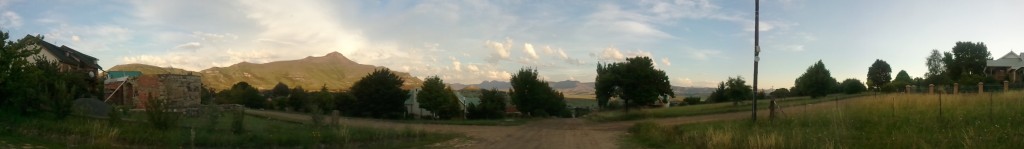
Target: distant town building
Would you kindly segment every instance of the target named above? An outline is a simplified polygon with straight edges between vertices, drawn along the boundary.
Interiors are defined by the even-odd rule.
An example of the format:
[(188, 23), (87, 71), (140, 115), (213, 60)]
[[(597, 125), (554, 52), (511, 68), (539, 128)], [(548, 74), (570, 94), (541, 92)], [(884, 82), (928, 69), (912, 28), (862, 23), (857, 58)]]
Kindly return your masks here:
[(1016, 83), (1021, 82), (1022, 78), (1022, 74), (1024, 71), (1020, 68), (1024, 68), (1024, 53), (1018, 54), (1011, 51), (998, 59), (986, 61), (986, 67), (985, 71), (987, 75), (999, 82), (1008, 81), (1012, 83)]

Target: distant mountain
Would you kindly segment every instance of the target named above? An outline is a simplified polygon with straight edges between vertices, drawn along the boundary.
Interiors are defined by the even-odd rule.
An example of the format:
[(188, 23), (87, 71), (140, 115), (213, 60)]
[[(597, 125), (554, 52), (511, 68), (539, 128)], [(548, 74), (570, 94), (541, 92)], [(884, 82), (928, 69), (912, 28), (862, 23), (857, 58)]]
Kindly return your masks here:
[[(270, 89), (279, 82), (283, 83), (291, 87), (301, 86), (307, 90), (318, 90), (321, 86), (325, 86), (331, 90), (347, 90), (358, 80), (377, 69), (385, 67), (360, 64), (350, 60), (338, 52), (333, 52), (321, 57), (312, 57), (312, 56), (297, 60), (281, 61), (259, 64), (244, 62), (225, 67), (214, 67), (200, 71), (199, 73), (203, 78), (203, 83), (209, 87), (219, 90), (228, 89), (238, 82), (244, 81), (257, 88), (262, 90), (266, 90)], [(409, 89), (419, 87), (422, 81), (404, 72), (399, 72), (392, 70), (394, 72), (406, 81), (402, 88)], [(161, 71), (150, 70), (152, 67), (159, 68), (154, 66), (147, 67), (143, 66), (124, 66), (124, 70), (136, 70), (143, 71), (144, 74), (160, 74)], [(116, 66), (113, 68), (120, 68)]]
[(134, 63), (136, 64), (126, 64), (114, 66), (108, 69), (108, 71), (139, 71), (145, 74), (190, 74), (188, 73), (198, 74), (198, 72), (189, 71), (181, 69), (168, 67), (159, 67), (150, 65), (140, 64)]
[(492, 80), (493, 81), (484, 81), (479, 84), (475, 85), (473, 85), (481, 89), (495, 89), (504, 91), (509, 89), (512, 88), (511, 84), (508, 82)]

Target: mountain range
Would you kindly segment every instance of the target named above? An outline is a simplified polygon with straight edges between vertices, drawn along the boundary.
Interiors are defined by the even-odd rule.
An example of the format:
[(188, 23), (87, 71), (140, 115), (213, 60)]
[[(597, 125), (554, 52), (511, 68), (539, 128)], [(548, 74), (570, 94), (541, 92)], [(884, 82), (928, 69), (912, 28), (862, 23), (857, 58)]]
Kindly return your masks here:
[[(244, 81), (261, 90), (269, 90), (279, 82), (283, 83), (291, 87), (301, 86), (307, 90), (317, 90), (324, 86), (331, 90), (346, 90), (363, 77), (377, 69), (384, 67), (356, 63), (337, 52), (332, 52), (320, 57), (312, 56), (297, 60), (279, 61), (259, 64), (246, 62), (239, 63), (226, 67), (214, 67), (195, 72), (174, 68), (160, 67), (141, 64), (127, 64), (111, 67), (108, 71), (140, 71), (144, 74), (192, 74), (202, 76), (205, 85), (216, 90), (228, 89), (238, 82)], [(421, 80), (405, 72), (392, 71), (405, 80), (402, 88), (409, 89), (418, 87), (422, 84)]]

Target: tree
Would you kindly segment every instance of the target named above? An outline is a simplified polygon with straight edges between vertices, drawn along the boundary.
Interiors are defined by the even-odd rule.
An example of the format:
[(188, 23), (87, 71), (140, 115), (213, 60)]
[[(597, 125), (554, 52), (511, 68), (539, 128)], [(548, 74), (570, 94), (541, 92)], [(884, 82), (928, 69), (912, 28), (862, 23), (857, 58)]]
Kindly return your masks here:
[(318, 111), (322, 113), (318, 114), (324, 114), (323, 112), (327, 112), (333, 109), (336, 109), (335, 104), (334, 96), (326, 87), (326, 85), (322, 85), (320, 89), (316, 92), (312, 93), (309, 101), (306, 106), (308, 108), (317, 108), (315, 109), (309, 109), (309, 111)]
[(4, 106), (0, 110), (8, 110), (25, 115), (36, 113), (40, 107), (41, 101), (37, 99), (40, 93), (38, 82), (44, 79), (39, 76), (43, 76), (42, 72), (35, 68), (27, 59), (31, 56), (39, 53), (40, 48), (29, 48), (44, 37), (32, 38), (27, 37), (14, 41), (9, 41), (9, 33), (0, 31), (0, 106)]
[[(937, 50), (932, 50), (931, 54), (926, 58), (926, 65), (929, 71), (925, 75), (924, 79), (926, 83), (935, 84), (946, 84), (952, 81), (949, 80), (946, 65), (947, 58), (942, 53)], [(953, 60), (948, 60), (951, 61)]]
[(597, 82), (595, 88), (599, 98), (620, 97), (625, 103), (626, 111), (633, 106), (642, 106), (651, 104), (656, 101), (663, 98), (674, 97), (668, 77), (664, 71), (655, 69), (653, 65), (653, 60), (648, 57), (634, 57), (632, 58), (627, 58), (625, 62), (618, 62), (599, 66)]
[(790, 91), (788, 89), (784, 88), (780, 88), (771, 92), (770, 94), (772, 97), (781, 98), (788, 97), (790, 95)]
[(983, 75), (986, 67), (986, 60), (991, 59), (990, 56), (991, 55), (987, 49), (986, 45), (982, 42), (973, 43), (971, 42), (960, 42), (955, 43), (957, 44), (952, 48), (954, 59), (954, 61), (959, 68), (953, 68), (962, 71), (958, 74), (952, 74), (954, 79), (961, 79), (962, 76), (967, 75)]
[(828, 93), (833, 90), (836, 84), (836, 80), (831, 76), (829, 70), (825, 66), (821, 60), (820, 60), (808, 68), (806, 72), (796, 79), (795, 84), (795, 88), (803, 94), (809, 95), (813, 98), (822, 97), (827, 96)]
[(735, 78), (730, 77), (726, 83), (725, 83), (727, 88), (725, 94), (731, 101), (733, 101), (734, 105), (738, 105), (739, 101), (751, 100), (751, 96), (753, 92), (751, 86), (747, 85), (745, 81), (739, 75)]
[(438, 76), (432, 76), (426, 78), (421, 88), (421, 91), (417, 93), (417, 102), (419, 102), (421, 108), (431, 111), (439, 117), (443, 119), (450, 119), (462, 113), (458, 99), (453, 91), (448, 87), (444, 83)]
[(901, 89), (905, 88), (906, 85), (911, 85), (913, 82), (913, 80), (905, 70), (901, 70), (897, 75), (896, 78), (890, 83), (895, 87)]
[(354, 109), (356, 115), (369, 117), (382, 118), (398, 118), (406, 113), (404, 103), (410, 96), (407, 90), (403, 90), (401, 87), (405, 80), (401, 78), (389, 69), (385, 68), (381, 68), (376, 70), (359, 80), (351, 87), (350, 92), (356, 99), (355, 104), (357, 109)]
[(891, 75), (891, 71), (890, 65), (886, 62), (877, 58), (876, 60), (869, 68), (867, 76), (868, 83), (871, 87), (878, 88), (883, 86), (889, 83), (892, 79)]
[(304, 111), (304, 110), (309, 102), (309, 95), (307, 91), (301, 86), (297, 86), (294, 88), (290, 91), (289, 90), (290, 94), (288, 97), (288, 106), (292, 108), (292, 110), (299, 111)]
[(473, 118), (480, 119), (498, 119), (504, 117), (505, 104), (506, 100), (507, 100), (502, 92), (497, 90), (491, 90), (485, 89), (481, 91), (480, 104), (468, 109), (472, 109), (470, 111), (470, 115), (473, 115)]
[(342, 115), (351, 116), (357, 116), (358, 105), (356, 103), (356, 98), (351, 93), (347, 92), (338, 92), (340, 93), (335, 93), (334, 98), (335, 102), (334, 103), (334, 107), (336, 107)]
[(280, 82), (274, 86), (272, 90), (272, 93), (273, 97), (282, 97), (287, 96), (290, 94), (289, 91), (289, 87), (286, 85)]
[(228, 92), (226, 97), (229, 101), (233, 101), (233, 103), (245, 105), (246, 107), (259, 109), (260, 108), (265, 108), (266, 102), (265, 98), (262, 97), (259, 93), (259, 91), (246, 82), (242, 81), (244, 82), (239, 82), (233, 85), (231, 89)]
[(712, 92), (708, 99), (709, 101), (717, 103), (721, 102), (725, 102), (729, 100), (728, 96), (727, 98), (726, 95), (726, 87), (725, 82), (720, 82), (717, 89)]
[(852, 79), (847, 79), (843, 81), (840, 85), (840, 86), (843, 90), (844, 93), (849, 94), (853, 94), (860, 93), (866, 90), (866, 86), (859, 80), (850, 78)]
[(540, 80), (536, 69), (524, 68), (514, 74), (513, 74), (510, 81), (512, 86), (511, 97), (516, 106), (519, 111), (528, 112), (529, 115), (534, 116), (545, 116), (549, 114), (560, 115), (564, 112), (568, 112), (566, 108), (565, 100), (563, 95), (550, 87), (547, 82)]

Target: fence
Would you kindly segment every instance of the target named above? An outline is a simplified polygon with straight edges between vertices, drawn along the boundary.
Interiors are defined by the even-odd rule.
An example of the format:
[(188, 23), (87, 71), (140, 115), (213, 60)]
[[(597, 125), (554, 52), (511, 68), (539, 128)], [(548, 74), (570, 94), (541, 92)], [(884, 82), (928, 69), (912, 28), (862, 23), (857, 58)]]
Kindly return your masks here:
[(992, 83), (988, 83), (974, 84), (947, 84), (943, 85), (939, 84), (934, 84), (934, 86), (922, 85), (909, 85), (906, 87), (898, 89), (898, 92), (908, 93), (937, 94), (952, 94), (975, 93), (1000, 92), (1004, 92), (1008, 90), (1019, 90), (1024, 89), (1024, 82), (1018, 82), (1014, 83), (1006, 82), (996, 84)]

